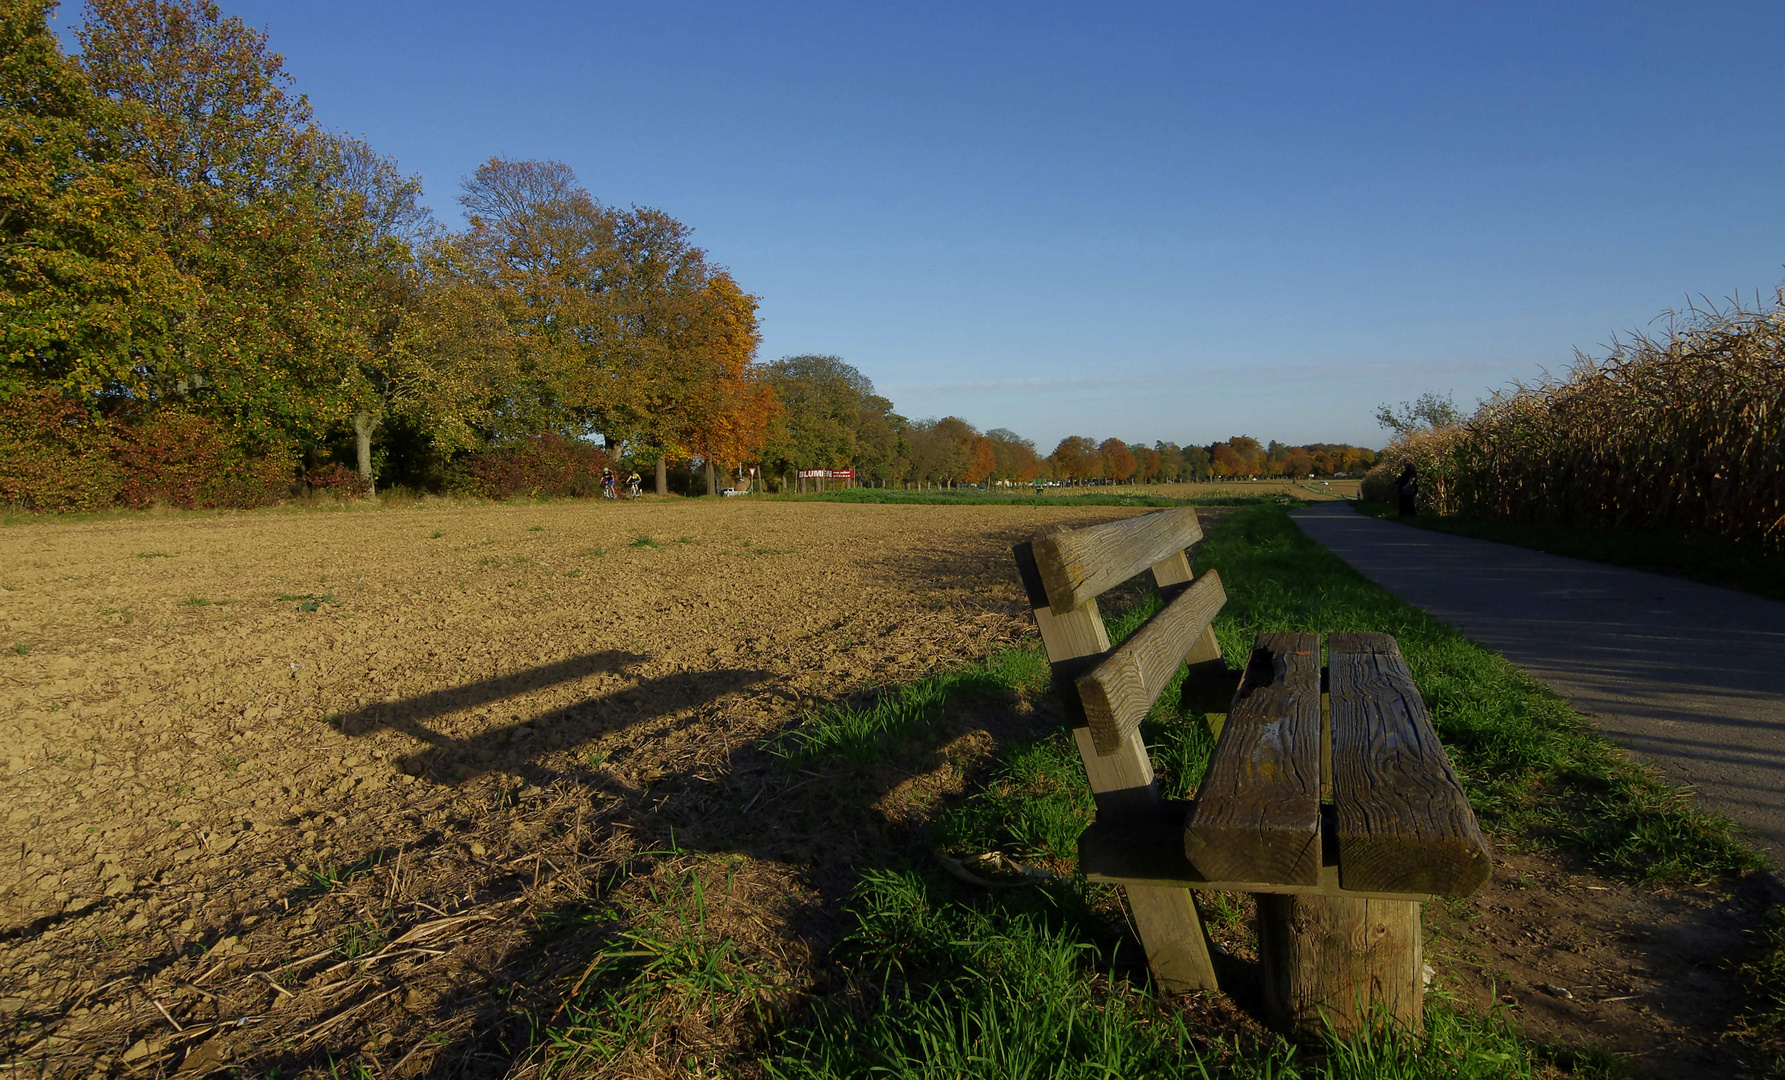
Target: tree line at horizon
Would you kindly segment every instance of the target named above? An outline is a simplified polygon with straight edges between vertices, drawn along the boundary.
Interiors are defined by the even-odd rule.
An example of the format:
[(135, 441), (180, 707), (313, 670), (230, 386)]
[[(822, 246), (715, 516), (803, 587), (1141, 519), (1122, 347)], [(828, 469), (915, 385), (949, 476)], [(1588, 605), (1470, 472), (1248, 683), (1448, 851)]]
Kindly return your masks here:
[(852, 468), (875, 484), (1179, 479), (1363, 468), (1355, 447), (1268, 447), (1240, 437), (1200, 448), (1067, 439), (1048, 456), (1005, 428), (982, 432), (957, 417), (907, 420), (852, 366), (826, 355), (758, 362), (757, 300), (693, 242), (690, 228), (659, 209), (605, 205), (561, 162), (491, 158), (463, 180), (457, 198), (467, 226), (449, 230), (421, 202), (421, 183), (362, 139), (322, 129), (263, 35), (206, 0), (88, 0), (74, 58), (48, 29), (52, 0), (0, 0), (0, 504), (60, 510), (123, 504), (250, 505), (282, 496), (297, 483), (360, 492), (377, 485), (485, 494), (589, 492), (601, 465), (655, 469), (661, 486), (674, 463), (688, 488), (748, 464), (775, 478), (802, 468)]
[(798, 468), (854, 468), (859, 481), (877, 486), (1112, 482), (1143, 483), (1238, 478), (1360, 474), (1376, 463), (1378, 452), (1362, 447), (1322, 443), (1294, 446), (1239, 435), (1204, 445), (1157, 441), (1151, 444), (1074, 436), (1062, 439), (1050, 453), (1042, 454), (1033, 441), (1003, 427), (983, 431), (958, 416), (910, 420), (895, 412), (891, 401), (875, 393), (870, 379), (837, 356), (800, 356), (764, 364), (764, 375), (781, 409), (769, 423), (761, 460), (764, 476), (783, 480)]

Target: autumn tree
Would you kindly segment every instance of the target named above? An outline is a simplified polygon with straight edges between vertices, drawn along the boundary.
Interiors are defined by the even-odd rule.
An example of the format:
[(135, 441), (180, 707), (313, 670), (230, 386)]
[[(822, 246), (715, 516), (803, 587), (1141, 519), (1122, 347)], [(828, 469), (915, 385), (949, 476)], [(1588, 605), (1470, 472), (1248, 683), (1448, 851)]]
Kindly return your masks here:
[(863, 481), (884, 485), (900, 483), (908, 477), (911, 469), (911, 453), (909, 439), (910, 422), (894, 411), (890, 399), (871, 393), (862, 398), (856, 409), (854, 424), (854, 465)]
[[(322, 139), (320, 180), (338, 219), (360, 223), (360, 237), (350, 250), (362, 287), (352, 312), (361, 347), (354, 351), (358, 363), (345, 371), (358, 471), (369, 492), (375, 487), (372, 451), (373, 433), (392, 414), (404, 413), (427, 431), (432, 410), (421, 405), (438, 394), (420, 385), (428, 376), (427, 366), (417, 367), (417, 359), (432, 354), (464, 353), (464, 343), (406, 341), (399, 345), (400, 330), (414, 333), (425, 327), (444, 332), (459, 325), (455, 319), (439, 320), (441, 296), (423, 299), (424, 282), (416, 254), (441, 234), (429, 210), (421, 204), (421, 177), (403, 175), (394, 160), (378, 153), (362, 139), (334, 136)], [(443, 372), (441, 381), (448, 387), (462, 387), (464, 383)]]
[(130, 113), (94, 92), (80, 67), (63, 55), (47, 24), (50, 0), (8, 0), (0, 6), (0, 207), (0, 397), (34, 386), (55, 385), (90, 409), (135, 389), (144, 373), (167, 363), (172, 347), (164, 329), (191, 304), (191, 291), (168, 257), (145, 201), (146, 175), (124, 145)]
[(1097, 446), (1090, 439), (1078, 436), (1064, 438), (1049, 456), (1057, 475), (1063, 478), (1080, 482), (1092, 476), (1099, 465)]
[(1111, 438), (1104, 441), (1098, 448), (1104, 464), (1105, 474), (1112, 480), (1119, 483), (1125, 483), (1134, 477), (1138, 464), (1134, 455), (1120, 439)]
[(929, 418), (911, 423), (907, 438), (911, 450), (912, 478), (921, 481), (950, 485), (967, 479), (975, 458), (975, 445), (980, 435), (975, 427), (959, 417), (946, 416), (939, 419)]
[(95, 88), (127, 110), (120, 144), (145, 173), (144, 199), (175, 267), (191, 286), (192, 303), (167, 316), (168, 348), (138, 359), (128, 391), (137, 405), (172, 405), (218, 416), (249, 437), (270, 441), (317, 436), (352, 411), (349, 373), (368, 353), (365, 312), (379, 303), (366, 257), (374, 238), (363, 219), (327, 193), (325, 141), (262, 33), (200, 0), (90, 0), (80, 34), (82, 64)]
[(1382, 427), (1393, 432), (1397, 438), (1404, 438), (1419, 431), (1436, 430), (1457, 426), (1462, 420), (1462, 415), (1456, 407), (1452, 395), (1428, 391), (1413, 401), (1403, 401), (1398, 406), (1380, 405), (1375, 418)]
[[(760, 337), (755, 317), (758, 299), (742, 291), (728, 273), (718, 272), (706, 282), (706, 310), (701, 314), (700, 335), (704, 363), (688, 365), (692, 370), (708, 372), (706, 380), (683, 396), (683, 426), (677, 433), (677, 440), (702, 458), (705, 464), (707, 494), (716, 494), (715, 463), (735, 464), (757, 459), (768, 441), (770, 426), (781, 411), (773, 386), (754, 360)], [(657, 493), (667, 493), (663, 455), (658, 455)]]
[(973, 484), (983, 483), (992, 477), (997, 467), (997, 457), (993, 440), (982, 435), (970, 439), (967, 461), (962, 478), (968, 483)]
[(912, 424), (893, 410), (891, 401), (876, 393), (869, 378), (836, 356), (805, 355), (784, 358), (767, 366), (767, 374), (784, 411), (771, 426), (770, 439), (764, 454), (765, 467), (782, 476), (800, 468), (855, 468), (860, 479), (883, 484), (899, 482), (909, 476), (913, 467)]
[(610, 447), (624, 447), (659, 458), (698, 452), (693, 444), (752, 442), (765, 422), (769, 401), (749, 366), (755, 347), (755, 300), (707, 262), (686, 226), (658, 210), (635, 207), (623, 211), (603, 205), (581, 186), (568, 166), (552, 161), (509, 161), (492, 158), (465, 181), (461, 201), (471, 225), (463, 243), (483, 281), (501, 298), (514, 332), (533, 427), (599, 432)]
[(1159, 478), (1163, 463), (1160, 453), (1156, 449), (1146, 446), (1143, 442), (1129, 445), (1128, 450), (1137, 462), (1135, 477), (1139, 482), (1149, 483)]
[(1008, 429), (996, 428), (986, 432), (986, 438), (991, 441), (996, 463), (993, 475), (998, 479), (1016, 483), (1027, 483), (1035, 479), (1041, 470), (1042, 464), (1032, 440), (1027, 439)]
[(419, 280), (395, 330), (389, 360), (381, 372), (380, 401), (389, 418), (402, 421), (421, 433), (432, 451), (443, 458), (532, 431), (517, 421), (512, 395), (519, 382), (517, 345), (499, 296), (464, 270), (461, 253), (447, 241), (431, 243), (418, 260)]

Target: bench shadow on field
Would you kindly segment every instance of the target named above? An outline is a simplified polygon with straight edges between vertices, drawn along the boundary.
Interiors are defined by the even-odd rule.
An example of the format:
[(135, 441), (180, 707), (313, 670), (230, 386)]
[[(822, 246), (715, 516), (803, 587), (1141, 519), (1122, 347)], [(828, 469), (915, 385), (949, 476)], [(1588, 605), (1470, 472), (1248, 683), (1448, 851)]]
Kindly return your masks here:
[(574, 749), (618, 729), (708, 704), (727, 694), (764, 683), (773, 673), (755, 669), (725, 669), (677, 673), (636, 682), (532, 717), (461, 738), (444, 734), (427, 725), (428, 720), (453, 712), (486, 706), (600, 673), (624, 677), (650, 657), (620, 650), (607, 650), (396, 701), (372, 704), (333, 719), (341, 733), (358, 738), (384, 727), (398, 731), (430, 746), (399, 761), (404, 772), (439, 783), (455, 784), (478, 772), (501, 771), (542, 786), (563, 778), (561, 773), (538, 762), (541, 754)]

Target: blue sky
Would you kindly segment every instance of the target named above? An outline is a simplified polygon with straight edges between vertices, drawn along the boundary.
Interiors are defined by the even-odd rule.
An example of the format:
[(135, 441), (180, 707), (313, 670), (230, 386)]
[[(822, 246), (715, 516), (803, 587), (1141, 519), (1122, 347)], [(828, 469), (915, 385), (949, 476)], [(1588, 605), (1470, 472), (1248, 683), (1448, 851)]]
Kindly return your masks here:
[(1572, 356), (1697, 295), (1772, 294), (1785, 265), (1785, 4), (1511, 4), (837, 5), (222, 1), (225, 10), (265, 29), (325, 126), (360, 134), (424, 179), (431, 205), (455, 225), (457, 182), (491, 155), (564, 160), (603, 201), (657, 206), (696, 228), (696, 239), (762, 301), (763, 357), (832, 352), (858, 366), (909, 416), (957, 414), (983, 427), (1009, 426), (1048, 448), (1066, 434), (1204, 443), (1229, 436), (1381, 444), (1374, 406), (1436, 388), (1468, 405), (1491, 389), (1567, 367)]

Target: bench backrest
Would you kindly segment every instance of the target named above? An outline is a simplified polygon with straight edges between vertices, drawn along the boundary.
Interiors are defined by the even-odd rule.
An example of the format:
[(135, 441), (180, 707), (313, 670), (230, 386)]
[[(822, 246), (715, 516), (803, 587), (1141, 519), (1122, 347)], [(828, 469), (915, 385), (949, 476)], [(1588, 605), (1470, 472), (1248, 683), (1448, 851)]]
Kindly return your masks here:
[[(1015, 548), (1016, 561), (1052, 666), (1055, 686), (1068, 706), (1085, 723), (1079, 740), (1101, 816), (1147, 815), (1160, 809), (1150, 763), (1138, 736), (1138, 725), (1184, 661), (1220, 666), (1220, 651), (1210, 624), (1226, 600), (1217, 574), (1193, 576), (1185, 552), (1203, 536), (1194, 508), (1176, 508), (1087, 528), (1057, 531)], [(1095, 599), (1102, 593), (1149, 568), (1168, 602), (1119, 648), (1112, 651)]]

